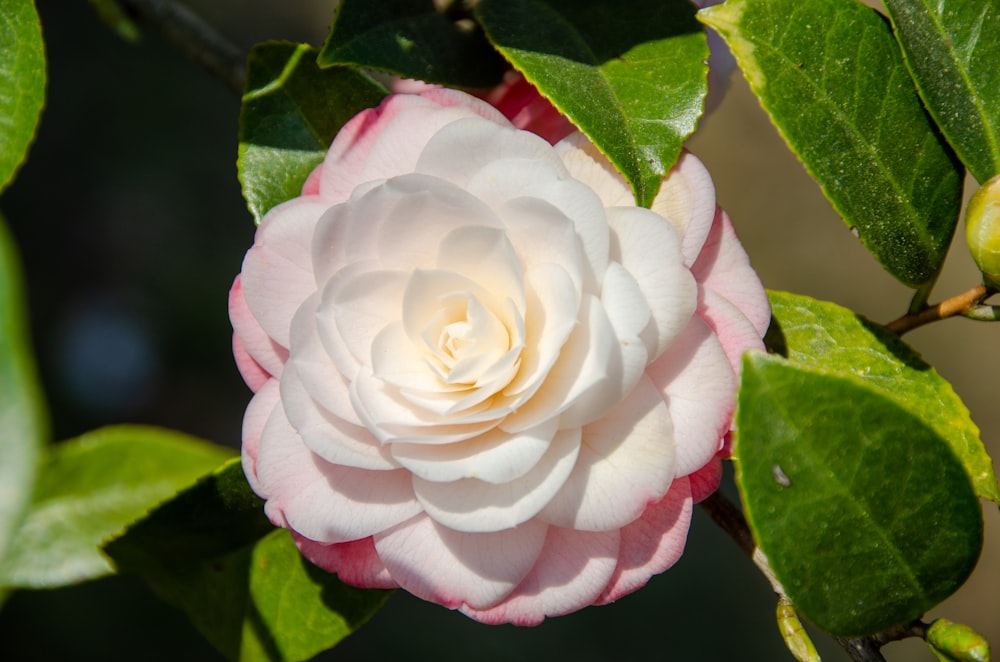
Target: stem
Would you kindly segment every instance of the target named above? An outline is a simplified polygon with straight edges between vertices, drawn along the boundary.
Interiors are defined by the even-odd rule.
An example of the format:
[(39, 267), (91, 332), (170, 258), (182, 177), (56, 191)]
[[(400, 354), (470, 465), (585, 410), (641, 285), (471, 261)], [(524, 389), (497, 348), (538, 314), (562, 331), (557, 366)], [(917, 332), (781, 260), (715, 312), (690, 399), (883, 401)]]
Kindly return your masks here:
[(122, 6), (131, 14), (154, 27), (187, 57), (203, 67), (226, 84), (235, 93), (242, 94), (246, 76), (246, 53), (233, 44), (186, 7), (169, 0), (119, 0)]
[(958, 315), (965, 315), (971, 311), (976, 310), (983, 301), (994, 293), (984, 285), (979, 285), (967, 291), (935, 305), (924, 308), (915, 313), (911, 312), (887, 324), (886, 328), (897, 335), (901, 335), (909, 331), (929, 323)]
[(915, 292), (911, 300), (908, 312), (910, 314), (917, 314), (926, 307), (932, 290), (936, 283), (940, 272), (927, 282), (921, 285)]
[[(763, 556), (757, 548), (745, 518), (740, 509), (732, 502), (717, 491), (698, 504), (739, 546), (750, 559), (758, 566), (775, 588), (779, 596), (783, 594)], [(923, 624), (917, 621), (904, 625), (898, 626), (870, 636), (855, 638), (833, 637), (855, 662), (886, 662), (880, 651), (881, 646), (893, 641), (913, 636), (921, 636)]]

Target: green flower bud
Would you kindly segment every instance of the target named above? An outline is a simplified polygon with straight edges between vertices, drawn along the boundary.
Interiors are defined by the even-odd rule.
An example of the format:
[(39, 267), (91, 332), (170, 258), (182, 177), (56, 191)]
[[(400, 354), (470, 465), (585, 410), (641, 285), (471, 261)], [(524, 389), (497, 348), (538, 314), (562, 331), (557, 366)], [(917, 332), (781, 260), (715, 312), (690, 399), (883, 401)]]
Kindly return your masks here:
[(782, 637), (789, 650), (798, 662), (822, 662), (808, 634), (804, 629), (791, 602), (786, 596), (782, 595), (779, 599), (776, 611), (777, 624)]
[(968, 626), (952, 622), (945, 619), (936, 619), (928, 628), (925, 637), (926, 642), (937, 657), (944, 662), (990, 662), (990, 649), (988, 641), (980, 634)]
[(983, 273), (986, 284), (1000, 289), (1000, 174), (985, 183), (972, 197), (966, 211), (966, 239), (974, 261)]

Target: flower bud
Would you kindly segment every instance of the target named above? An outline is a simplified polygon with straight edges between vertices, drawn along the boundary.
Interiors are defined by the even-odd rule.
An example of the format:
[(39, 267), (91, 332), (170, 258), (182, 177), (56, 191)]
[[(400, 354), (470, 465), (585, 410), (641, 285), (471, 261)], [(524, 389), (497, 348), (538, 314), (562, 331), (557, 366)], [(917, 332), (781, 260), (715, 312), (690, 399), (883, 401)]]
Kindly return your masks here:
[(972, 197), (966, 211), (966, 239), (974, 261), (983, 273), (986, 284), (1000, 289), (1000, 174), (985, 183)]
[(810, 637), (803, 627), (791, 602), (786, 596), (781, 595), (777, 605), (776, 614), (779, 630), (784, 641), (789, 650), (798, 662), (820, 662), (820, 657)]
[(980, 634), (968, 626), (952, 622), (945, 619), (937, 619), (930, 624), (925, 636), (926, 642), (937, 657), (945, 662), (988, 662), (990, 658), (990, 649), (988, 641)]

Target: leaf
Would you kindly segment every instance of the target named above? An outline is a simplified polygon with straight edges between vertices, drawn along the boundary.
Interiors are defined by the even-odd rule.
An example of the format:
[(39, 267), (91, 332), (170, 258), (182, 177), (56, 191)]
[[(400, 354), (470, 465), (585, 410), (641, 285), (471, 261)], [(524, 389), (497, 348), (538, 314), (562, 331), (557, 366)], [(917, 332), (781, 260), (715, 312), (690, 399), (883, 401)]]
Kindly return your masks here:
[(687, 0), (635, 0), (625, 3), (610, 3), (599, 0), (482, 0), (475, 10), (491, 41), (544, 95), (595, 143), (631, 184), (638, 204), (649, 207), (666, 173), (675, 164), (685, 139), (693, 132), (703, 108), (707, 87), (707, 45), (704, 32), (694, 19), (695, 7)]
[(319, 66), (353, 65), (384, 70), (408, 78), (463, 87), (491, 87), (499, 83), (507, 66), (486, 40), (478, 26), (460, 15), (460, 2), (445, 3), (448, 9), (440, 10), (434, 0), (342, 0), (329, 35), (318, 58)]
[(963, 174), (953, 154), (941, 138), (923, 108), (890, 29), (879, 13), (859, 3), (837, 0), (733, 0), (701, 12), (698, 17), (720, 32), (731, 48), (740, 67), (776, 127), (819, 184), (847, 225), (857, 230), (865, 246), (888, 272), (913, 288), (934, 279), (942, 264), (959, 215)]
[(238, 459), (232, 460), (203, 481), (163, 505), (105, 547), (121, 571), (141, 575), (159, 596), (183, 610), (202, 634), (229, 659), (249, 661), (305, 660), (332, 646), (366, 622), (388, 596), (389, 592), (355, 589), (340, 583), (335, 576), (312, 566), (302, 558), (287, 531), (275, 529), (264, 515), (263, 502), (250, 490)]
[(773, 319), (768, 339), (769, 344), (795, 364), (826, 374), (856, 378), (919, 418), (949, 444), (956, 457), (963, 463), (978, 495), (1000, 504), (1000, 493), (993, 465), (967, 408), (948, 382), (943, 378), (909, 346), (879, 325), (837, 305), (787, 293), (770, 291)]
[(964, 469), (944, 440), (931, 427), (861, 381), (809, 370), (761, 353), (745, 355), (736, 420), (737, 477), (748, 521), (757, 541), (796, 609), (818, 626), (837, 636), (862, 636), (917, 618), (955, 591), (970, 574), (978, 558), (983, 540), (982, 511)]
[(44, 101), (46, 71), (44, 50), (39, 19), (32, 0), (5, 0), (3, 10), (0, 14), (0, 192), (12, 180), (16, 171), (21, 164), (34, 135)]
[(32, 505), (0, 570), (0, 585), (22, 588), (49, 588), (71, 584), (107, 575), (113, 570), (99, 550), (101, 543), (153, 507), (216, 466), (233, 453), (229, 450), (174, 431), (144, 426), (113, 426), (99, 429), (72, 440), (55, 445), (40, 470)]
[(1000, 5), (994, 0), (971, 2), (965, 0), (886, 0), (885, 4), (906, 59), (907, 66), (930, 113), (966, 166), (981, 184), (1000, 172)]
[(0, 565), (11, 544), (12, 538), (30, 501), (40, 450), (49, 433), (43, 396), (37, 380), (30, 347), (20, 266), (13, 242), (0, 216)]
[(240, 115), (238, 174), (249, 209), (258, 223), (271, 207), (299, 195), (306, 177), (320, 163), (340, 128), (356, 114), (379, 103), (387, 93), (381, 85), (360, 71), (344, 68), (321, 70), (315, 63), (316, 51), (308, 46), (279, 42), (268, 42), (254, 46), (248, 60), (247, 86)]

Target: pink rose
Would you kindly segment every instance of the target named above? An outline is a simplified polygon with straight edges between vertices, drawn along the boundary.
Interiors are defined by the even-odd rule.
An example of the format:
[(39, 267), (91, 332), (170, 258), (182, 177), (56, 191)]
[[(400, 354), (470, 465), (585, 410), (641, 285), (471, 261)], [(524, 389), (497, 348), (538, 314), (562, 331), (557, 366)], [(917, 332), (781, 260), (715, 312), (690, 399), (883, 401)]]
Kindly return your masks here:
[(676, 562), (685, 542), (693, 501), (716, 489), (722, 446), (730, 426), (739, 356), (757, 347), (770, 315), (764, 292), (715, 197), (709, 174), (693, 156), (685, 153), (666, 180), (652, 210), (637, 208), (627, 184), (580, 133), (554, 145), (515, 127), (490, 105), (460, 92), (434, 88), (417, 95), (395, 95), (346, 124), (299, 197), (273, 209), (263, 220), (230, 295), (235, 357), (253, 396), (244, 420), (243, 457), (247, 478), (276, 524), (290, 529), (305, 556), (354, 586), (404, 589), (488, 623), (536, 624), (546, 617), (616, 600)]

